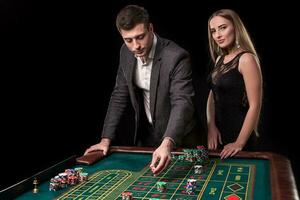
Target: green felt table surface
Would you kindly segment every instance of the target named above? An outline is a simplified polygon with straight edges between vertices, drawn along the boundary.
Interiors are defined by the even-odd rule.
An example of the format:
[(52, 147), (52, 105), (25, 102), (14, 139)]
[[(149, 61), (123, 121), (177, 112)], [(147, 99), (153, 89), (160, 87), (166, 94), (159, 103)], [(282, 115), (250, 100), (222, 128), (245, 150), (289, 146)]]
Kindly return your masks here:
[[(84, 172), (89, 173), (89, 180), (80, 184), (56, 191), (49, 191), (49, 180), (38, 184), (39, 193), (33, 193), (31, 189), (16, 198), (20, 200), (25, 199), (105, 199), (121, 199), (121, 195), (122, 191), (131, 191), (134, 195), (134, 199), (149, 199), (154, 197), (162, 199), (207, 199), (211, 200), (218, 199), (225, 199), (233, 195), (239, 196), (243, 199), (267, 200), (272, 199), (270, 172), (270, 162), (266, 159), (247, 159), (241, 158), (221, 160), (216, 157), (211, 157), (210, 163), (201, 175), (194, 175), (193, 168), (194, 163), (187, 161), (173, 161), (165, 171), (158, 176), (154, 177), (149, 170), (149, 164), (151, 161), (151, 154), (147, 153), (115, 152), (96, 163), (90, 166), (84, 165), (72, 165), (71, 168), (82, 167)], [(193, 177), (197, 180), (197, 188), (193, 195), (184, 194), (184, 187), (188, 178)], [(166, 180), (167, 184), (167, 190), (163, 192), (158, 192), (155, 185), (156, 181)], [(65, 171), (62, 168), (60, 172)], [(236, 191), (231, 189), (232, 186)]]

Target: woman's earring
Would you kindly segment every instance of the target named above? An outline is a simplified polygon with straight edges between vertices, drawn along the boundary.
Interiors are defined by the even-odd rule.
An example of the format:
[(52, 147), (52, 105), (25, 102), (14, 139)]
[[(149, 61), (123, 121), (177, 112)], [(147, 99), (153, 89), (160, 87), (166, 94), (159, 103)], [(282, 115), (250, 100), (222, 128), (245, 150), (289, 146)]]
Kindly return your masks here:
[(236, 43), (236, 48), (239, 49), (240, 47), (240, 45), (237, 39), (235, 43)]

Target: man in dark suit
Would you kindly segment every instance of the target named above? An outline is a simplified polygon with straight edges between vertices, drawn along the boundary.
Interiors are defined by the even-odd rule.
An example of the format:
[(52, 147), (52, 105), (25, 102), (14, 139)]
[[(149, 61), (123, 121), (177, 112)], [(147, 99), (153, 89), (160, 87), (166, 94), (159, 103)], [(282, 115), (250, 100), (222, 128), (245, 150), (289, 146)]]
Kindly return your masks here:
[(95, 150), (102, 150), (105, 155), (109, 148), (110, 143), (116, 136), (116, 130), (118, 125), (127, 105), (132, 104), (135, 112), (135, 132), (133, 140), (136, 145), (158, 147), (153, 153), (152, 162), (150, 166), (154, 174), (160, 173), (169, 163), (171, 159), (171, 150), (176, 146), (194, 147), (198, 144), (202, 142), (198, 140), (200, 132), (195, 131), (196, 125), (194, 103), (193, 105), (194, 91), (191, 76), (192, 76), (189, 53), (170, 40), (164, 39), (155, 34), (153, 30), (153, 26), (150, 22), (148, 13), (144, 8), (134, 5), (129, 5), (122, 9), (117, 16), (116, 23), (118, 29), (125, 43), (121, 48), (119, 66), (116, 82), (110, 101), (103, 128), (101, 143), (92, 146), (86, 150), (85, 154)]

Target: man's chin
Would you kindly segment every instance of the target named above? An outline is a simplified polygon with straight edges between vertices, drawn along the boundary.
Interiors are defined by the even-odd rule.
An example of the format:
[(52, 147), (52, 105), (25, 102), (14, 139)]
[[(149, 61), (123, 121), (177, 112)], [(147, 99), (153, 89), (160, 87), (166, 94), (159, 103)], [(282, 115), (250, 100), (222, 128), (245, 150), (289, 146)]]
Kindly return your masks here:
[(135, 54), (136, 57), (145, 57), (145, 54)]

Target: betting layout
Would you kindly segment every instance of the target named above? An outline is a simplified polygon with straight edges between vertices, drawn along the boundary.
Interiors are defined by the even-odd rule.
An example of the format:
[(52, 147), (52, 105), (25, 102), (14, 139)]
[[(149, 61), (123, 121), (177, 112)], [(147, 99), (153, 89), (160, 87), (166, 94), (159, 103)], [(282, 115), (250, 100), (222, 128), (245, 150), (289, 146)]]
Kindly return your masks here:
[(168, 168), (157, 176), (153, 176), (151, 170), (147, 166), (142, 170), (138, 172), (134, 172), (126, 170), (101, 170), (88, 177), (89, 180), (72, 187), (72, 188), (60, 196), (58, 199), (66, 199), (79, 197), (97, 199), (116, 199), (120, 200), (141, 199), (196, 199), (206, 198), (213, 199), (241, 199), (248, 199), (251, 193), (251, 187), (247, 187), (254, 180), (250, 178), (250, 172), (253, 171), (253, 166), (249, 165), (231, 164), (221, 162), (217, 159), (213, 159), (209, 160), (207, 152), (203, 146), (196, 149), (184, 149), (183, 154), (179, 155), (172, 155), (172, 161)]

